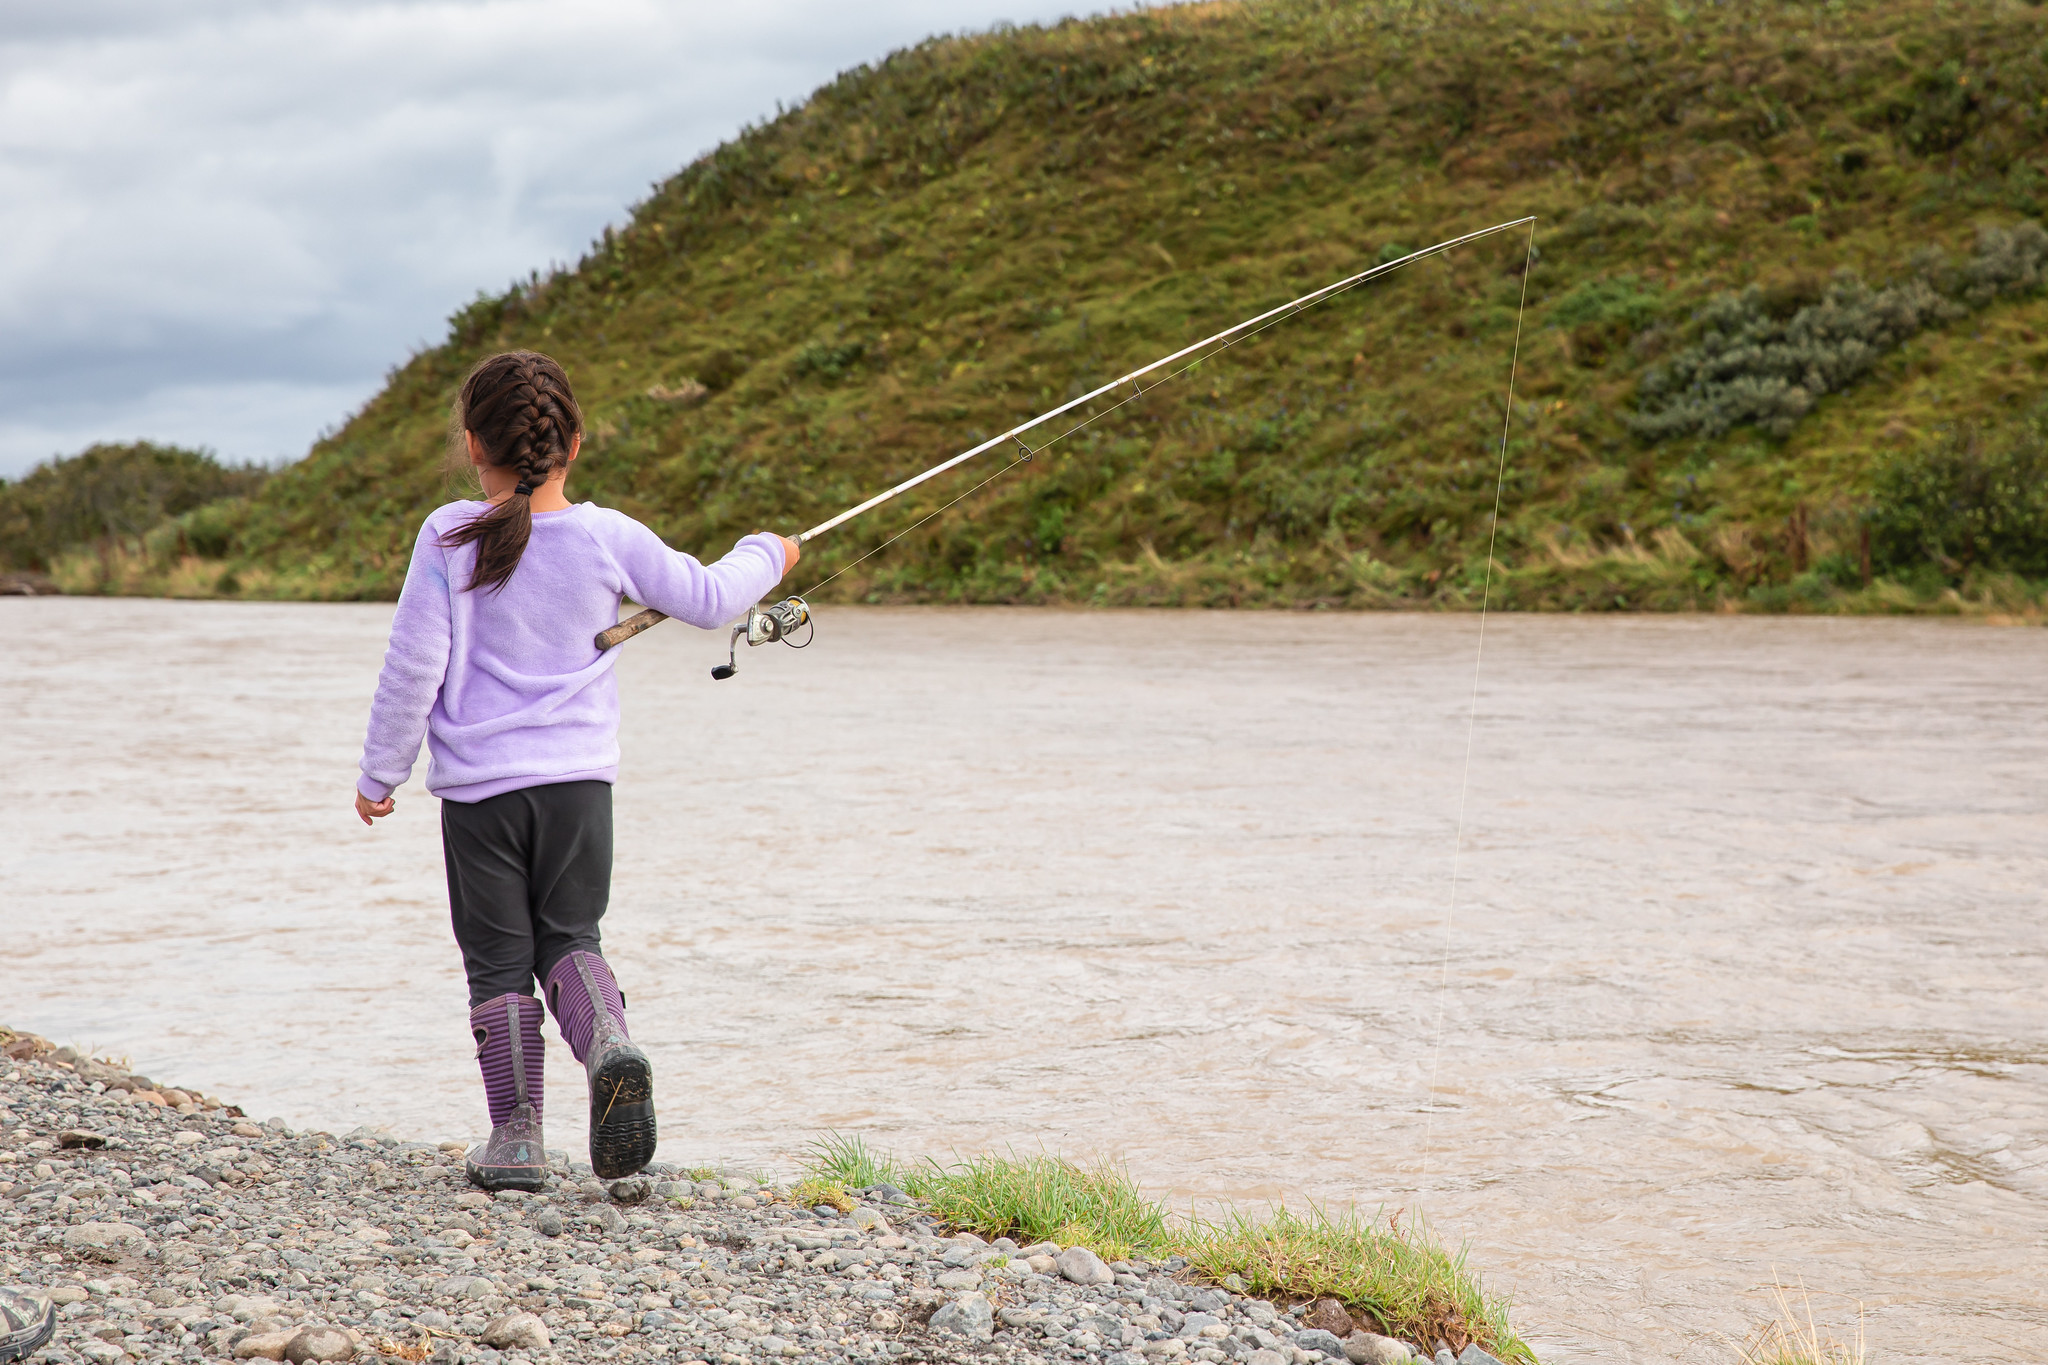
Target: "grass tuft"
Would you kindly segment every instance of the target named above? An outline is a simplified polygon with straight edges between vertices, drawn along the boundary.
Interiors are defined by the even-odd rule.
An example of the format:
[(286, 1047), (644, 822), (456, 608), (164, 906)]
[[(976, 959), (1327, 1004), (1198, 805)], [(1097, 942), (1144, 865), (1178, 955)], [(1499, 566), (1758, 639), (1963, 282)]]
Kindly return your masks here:
[(1785, 1285), (1776, 1282), (1774, 1290), (1778, 1314), (1755, 1331), (1748, 1342), (1736, 1346), (1742, 1365), (1865, 1365), (1865, 1350), (1859, 1312), (1857, 1339), (1853, 1346), (1822, 1335), (1812, 1314), (1811, 1301), (1802, 1284), (1798, 1291), (1802, 1303), (1795, 1310)]
[(800, 1182), (791, 1193), (792, 1201), (808, 1209), (826, 1204), (843, 1214), (851, 1212), (855, 1206), (844, 1185), (835, 1180), (812, 1178)]
[(805, 1168), (815, 1179), (856, 1190), (885, 1184), (915, 1197), (922, 1196), (928, 1189), (928, 1180), (934, 1168), (929, 1162), (913, 1167), (905, 1167), (890, 1154), (872, 1149), (857, 1135), (835, 1133), (822, 1135), (806, 1147), (803, 1158)]
[(806, 1185), (854, 1190), (886, 1184), (910, 1194), (947, 1225), (979, 1234), (1086, 1247), (1109, 1260), (1182, 1258), (1194, 1275), (1285, 1304), (1334, 1296), (1364, 1323), (1431, 1351), (1440, 1340), (1458, 1349), (1474, 1340), (1504, 1360), (1534, 1363), (1535, 1355), (1510, 1326), (1506, 1300), (1487, 1296), (1462, 1251), (1450, 1252), (1420, 1220), (1378, 1219), (1312, 1205), (1305, 1214), (1280, 1207), (1263, 1218), (1236, 1211), (1218, 1220), (1176, 1218), (1163, 1203), (1146, 1197), (1123, 1168), (1106, 1163), (1087, 1168), (1057, 1155), (981, 1154), (945, 1164), (926, 1159), (909, 1164), (867, 1145), (858, 1136), (833, 1133), (817, 1139), (806, 1151)]
[(925, 1197), (932, 1211), (950, 1225), (990, 1236), (1013, 1235), (1021, 1242), (1054, 1241), (1062, 1246), (1085, 1245), (1112, 1261), (1171, 1245), (1165, 1206), (1142, 1196), (1124, 1171), (1106, 1164), (1088, 1169), (1054, 1155), (1021, 1156), (983, 1154), (944, 1168)]
[(1383, 1222), (1348, 1209), (1334, 1212), (1314, 1205), (1303, 1215), (1282, 1207), (1263, 1219), (1234, 1212), (1219, 1223), (1195, 1222), (1182, 1241), (1182, 1253), (1204, 1277), (1219, 1282), (1234, 1273), (1254, 1294), (1288, 1300), (1332, 1297), (1344, 1302), (1354, 1316), (1377, 1319), (1378, 1329), (1430, 1349), (1440, 1339), (1459, 1349), (1473, 1339), (1507, 1359), (1534, 1361), (1534, 1355), (1509, 1326), (1506, 1301), (1486, 1297), (1463, 1252), (1449, 1252), (1421, 1219), (1402, 1224), (1397, 1214)]

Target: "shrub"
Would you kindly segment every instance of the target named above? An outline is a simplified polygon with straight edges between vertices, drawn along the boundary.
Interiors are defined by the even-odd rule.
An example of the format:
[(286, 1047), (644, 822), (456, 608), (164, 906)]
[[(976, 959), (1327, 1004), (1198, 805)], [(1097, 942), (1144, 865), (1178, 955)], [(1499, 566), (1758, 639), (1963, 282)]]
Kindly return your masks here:
[(1646, 288), (1635, 275), (1623, 275), (1588, 281), (1569, 292), (1549, 308), (1550, 324), (1569, 332), (1573, 357), (1583, 364), (1596, 364), (1620, 343), (1659, 318), (1664, 302), (1654, 287)]
[(1623, 275), (1584, 283), (1560, 298), (1550, 309), (1550, 320), (1554, 325), (1569, 328), (1590, 324), (1622, 323), (1634, 328), (1653, 321), (1662, 310), (1662, 302), (1654, 287), (1646, 288), (1635, 275)]
[(1937, 255), (1923, 255), (1911, 277), (1874, 291), (1848, 270), (1838, 274), (1820, 299), (1784, 316), (1757, 287), (1715, 297), (1700, 311), (1698, 340), (1666, 364), (1646, 373), (1638, 390), (1638, 411), (1627, 419), (1631, 430), (1646, 441), (1694, 435), (1717, 436), (1751, 423), (1782, 439), (1820, 396), (1846, 387), (1867, 374), (1884, 354), (1923, 330), (2004, 296), (2033, 292), (2040, 287), (2043, 262), (2048, 259), (2048, 231), (2027, 220), (2009, 230), (1985, 229), (1980, 233), (1976, 255), (1962, 267), (1951, 267)]
[(865, 357), (867, 350), (865, 343), (856, 341), (833, 344), (822, 341), (815, 341), (801, 349), (790, 363), (790, 374), (795, 378), (815, 377), (829, 381), (841, 379)]
[(1878, 466), (1873, 477), (1870, 522), (1873, 564), (1891, 572), (1909, 572), (1931, 563), (1952, 581), (1975, 567), (2034, 577), (2048, 576), (2048, 403), (2008, 430), (1994, 435), (1963, 424), (1947, 429), (1929, 445), (1888, 458)]

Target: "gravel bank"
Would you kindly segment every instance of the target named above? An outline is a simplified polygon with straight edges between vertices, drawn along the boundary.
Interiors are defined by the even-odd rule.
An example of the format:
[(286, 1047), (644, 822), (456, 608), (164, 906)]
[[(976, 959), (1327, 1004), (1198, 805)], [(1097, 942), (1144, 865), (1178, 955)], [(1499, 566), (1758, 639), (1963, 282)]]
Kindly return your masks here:
[[(406, 1142), (380, 1132), (298, 1133), (189, 1092), (166, 1092), (26, 1036), (1, 1034), (0, 1143), (0, 1279), (60, 1304), (58, 1336), (32, 1359), (63, 1364), (254, 1359), (471, 1362), (487, 1365), (602, 1360), (754, 1365), (775, 1361), (1077, 1361), (1110, 1365), (1167, 1365), (1187, 1361), (1298, 1365), (1321, 1360), (1408, 1361), (1411, 1348), (1361, 1331), (1345, 1339), (1307, 1324), (1323, 1305), (1288, 1309), (1183, 1280), (1178, 1262), (1105, 1265), (1089, 1251), (952, 1236), (891, 1189), (866, 1190), (851, 1211), (797, 1208), (786, 1190), (734, 1174), (659, 1168), (606, 1189), (583, 1164), (551, 1152), (555, 1183), (545, 1195), (481, 1194), (466, 1184), (460, 1147)], [(1464, 1365), (1493, 1359), (1470, 1347)]]

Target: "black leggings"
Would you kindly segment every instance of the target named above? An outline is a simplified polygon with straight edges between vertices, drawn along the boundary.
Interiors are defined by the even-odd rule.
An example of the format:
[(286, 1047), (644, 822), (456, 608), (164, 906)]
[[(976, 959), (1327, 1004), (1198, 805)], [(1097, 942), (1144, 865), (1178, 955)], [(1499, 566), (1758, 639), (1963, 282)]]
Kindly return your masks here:
[(613, 854), (612, 788), (608, 782), (587, 780), (522, 788), (473, 803), (442, 801), (441, 819), (453, 930), (464, 959), (472, 1008), (509, 993), (531, 994), (532, 984), (572, 951), (600, 952), (599, 922), (607, 909)]

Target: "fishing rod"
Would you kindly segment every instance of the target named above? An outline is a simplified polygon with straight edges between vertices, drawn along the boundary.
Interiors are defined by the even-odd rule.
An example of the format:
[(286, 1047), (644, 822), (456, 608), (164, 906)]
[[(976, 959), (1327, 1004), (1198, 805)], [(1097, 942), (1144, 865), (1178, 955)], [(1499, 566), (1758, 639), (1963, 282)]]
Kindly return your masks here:
[[(930, 480), (992, 450), (1015, 443), (1024, 453), (1012, 465), (1026, 461), (1095, 418), (1087, 419), (1034, 449), (1022, 439), (1025, 433), (1130, 384), (1135, 390), (1115, 406), (1128, 402), (1254, 333), (1367, 281), (1415, 262), (1535, 221), (1533, 214), (1468, 233), (1368, 268), (1274, 308), (1185, 347), (1036, 416), (935, 465), (795, 536), (802, 545)], [(811, 642), (807, 632), (800, 643), (793, 637), (800, 626), (814, 628), (811, 608), (801, 595), (771, 605), (751, 607), (745, 619), (731, 627), (728, 662), (712, 669), (713, 678), (723, 680), (736, 674), (736, 646), (743, 637), (750, 647), (780, 641), (800, 649)], [(594, 646), (603, 653), (668, 618), (650, 607), (594, 635)], [(1148, 387), (1143, 377), (1213, 346), (1217, 348)]]

